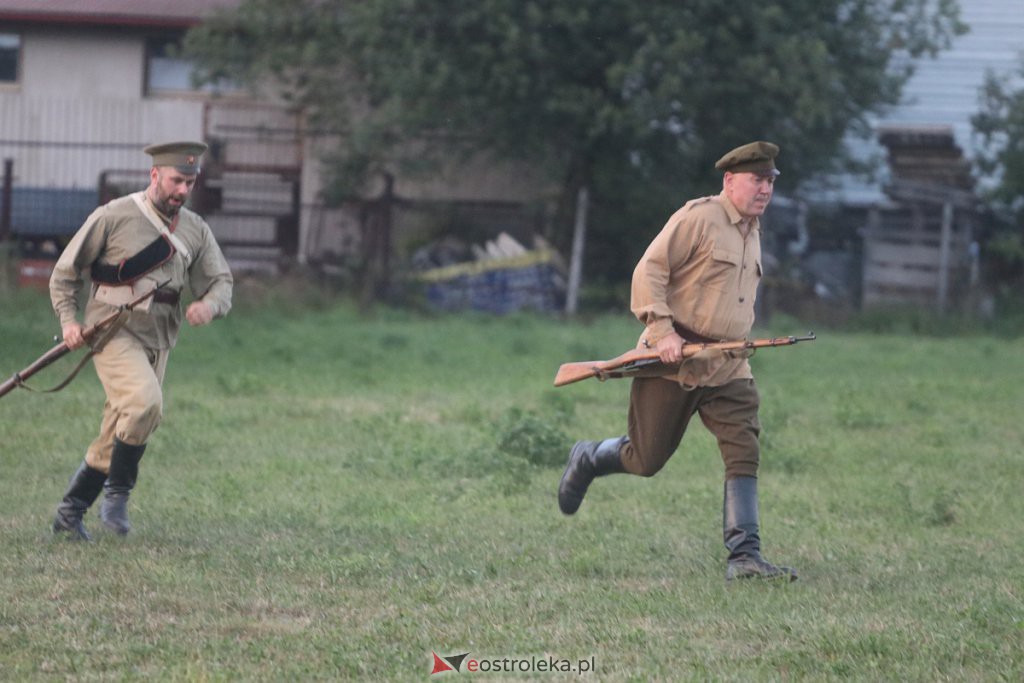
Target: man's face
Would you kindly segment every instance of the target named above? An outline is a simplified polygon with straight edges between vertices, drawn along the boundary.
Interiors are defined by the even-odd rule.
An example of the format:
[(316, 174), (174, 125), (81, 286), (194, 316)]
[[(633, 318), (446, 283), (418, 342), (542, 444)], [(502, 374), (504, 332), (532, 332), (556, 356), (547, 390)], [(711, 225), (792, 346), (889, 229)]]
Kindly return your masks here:
[(197, 175), (186, 175), (178, 171), (173, 167), (153, 167), (151, 171), (151, 185), (153, 189), (151, 193), (151, 198), (158, 209), (166, 215), (176, 215), (184, 204), (196, 182)]
[(772, 196), (775, 179), (775, 175), (761, 175), (749, 172), (732, 173), (728, 172), (724, 176), (724, 187), (726, 195), (744, 217), (749, 218), (762, 215), (770, 202)]

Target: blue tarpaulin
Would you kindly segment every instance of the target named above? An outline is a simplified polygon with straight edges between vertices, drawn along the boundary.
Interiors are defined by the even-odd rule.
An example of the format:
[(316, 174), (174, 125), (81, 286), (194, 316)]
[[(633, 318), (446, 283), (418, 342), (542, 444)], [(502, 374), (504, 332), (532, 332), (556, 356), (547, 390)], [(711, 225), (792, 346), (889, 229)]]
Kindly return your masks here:
[(440, 310), (453, 311), (467, 309), (502, 314), (523, 310), (549, 312), (560, 311), (564, 305), (565, 282), (555, 254), (549, 250), (540, 250), (509, 258), (485, 260), (433, 269), (420, 274), (419, 279), (425, 283), (427, 301)]

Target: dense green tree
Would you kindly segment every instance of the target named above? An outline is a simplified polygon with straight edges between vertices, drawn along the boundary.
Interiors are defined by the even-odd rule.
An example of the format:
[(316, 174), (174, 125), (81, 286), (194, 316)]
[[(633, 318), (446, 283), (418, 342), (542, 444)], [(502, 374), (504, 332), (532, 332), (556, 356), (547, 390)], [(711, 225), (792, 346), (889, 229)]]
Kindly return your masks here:
[(981, 90), (981, 109), (972, 119), (972, 123), (982, 143), (976, 161), (982, 173), (996, 179), (995, 184), (986, 190), (995, 212), (989, 227), (985, 245), (990, 281), (1019, 301), (1019, 286), (1024, 277), (1024, 85), (1024, 58), (1015, 72), (1001, 77), (989, 72)]
[(360, 191), (375, 174), (429, 169), (433, 158), (476, 150), (525, 160), (563, 193), (557, 233), (563, 247), (571, 227), (572, 198), (582, 184), (591, 187), (594, 239), (590, 267), (618, 275), (630, 260), (682, 199), (719, 189), (712, 163), (727, 149), (754, 139), (771, 139), (782, 146), (785, 188), (844, 164), (842, 140), (850, 131), (866, 130), (869, 114), (897, 101), (913, 57), (941, 49), (961, 29), (957, 0), (791, 0), (775, 3), (728, 3), (717, 0), (245, 0), (236, 11), (220, 14), (190, 34), (186, 48), (199, 61), (204, 79), (228, 78), (273, 87), (307, 112), (316, 126), (340, 133), (328, 160), (334, 198)]

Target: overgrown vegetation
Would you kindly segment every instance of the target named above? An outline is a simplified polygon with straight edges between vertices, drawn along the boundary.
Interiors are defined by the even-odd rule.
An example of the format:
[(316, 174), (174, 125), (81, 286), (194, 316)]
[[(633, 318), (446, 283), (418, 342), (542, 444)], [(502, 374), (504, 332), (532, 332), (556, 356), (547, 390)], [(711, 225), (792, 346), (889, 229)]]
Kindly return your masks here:
[[(330, 144), (318, 145), (329, 171), (326, 194), (336, 200), (377, 193), (384, 174), (406, 179), (435, 174), (458, 158), (519, 160), (542, 196), (559, 196), (550, 239), (567, 254), (578, 190), (588, 186), (592, 203), (588, 266), (594, 279), (613, 280), (627, 274), (645, 244), (681, 200), (721, 190), (714, 163), (726, 151), (754, 139), (769, 139), (781, 145), (786, 187), (792, 192), (803, 179), (853, 164), (844, 142), (848, 134), (867, 134), (869, 116), (898, 101), (914, 58), (936, 53), (964, 30), (956, 0), (797, 0), (726, 5), (718, 1), (636, 0), (476, 0), (453, 8), (433, 0), (379, 0), (359, 3), (340, 0), (246, 0), (237, 8), (218, 13), (190, 32), (185, 46), (208, 82), (228, 78), (283, 97), (307, 114), (314, 129), (330, 135)], [(758, 106), (737, 106), (755, 99)]]
[[(3, 494), (0, 498), (0, 677), (12, 680), (426, 680), (434, 652), (485, 658), (520, 657), (595, 658), (595, 680), (1019, 680), (1024, 674), (1024, 571), (1018, 558), (1024, 508), (1018, 489), (1024, 473), (1019, 413), (1024, 355), (1020, 339), (829, 332), (812, 344), (760, 352), (753, 359), (763, 398), (762, 510), (766, 555), (799, 567), (802, 580), (786, 586), (725, 585), (721, 531), (721, 464), (713, 439), (695, 421), (681, 451), (655, 479), (615, 476), (596, 482), (577, 516), (558, 513), (554, 491), (572, 439), (615, 436), (624, 430), (628, 383), (617, 380), (551, 388), (554, 371), (565, 360), (610, 357), (633, 345), (638, 327), (624, 315), (571, 323), (534, 317), (434, 316), (384, 309), (366, 318), (321, 291), (301, 306), (306, 289), (283, 284), (268, 288), (243, 286), (233, 315), (207, 328), (185, 330), (168, 372), (166, 418), (147, 451), (133, 503), (134, 534), (124, 540), (100, 531), (94, 513), (85, 519), (98, 538), (91, 546), (53, 541), (48, 529), (55, 504), (96, 428), (103, 393), (91, 371), (55, 397), (18, 392), (1, 399)], [(3, 372), (21, 368), (49, 346), (55, 324), (44, 293), (6, 292), (0, 342)], [(803, 332), (782, 318), (764, 334)]]

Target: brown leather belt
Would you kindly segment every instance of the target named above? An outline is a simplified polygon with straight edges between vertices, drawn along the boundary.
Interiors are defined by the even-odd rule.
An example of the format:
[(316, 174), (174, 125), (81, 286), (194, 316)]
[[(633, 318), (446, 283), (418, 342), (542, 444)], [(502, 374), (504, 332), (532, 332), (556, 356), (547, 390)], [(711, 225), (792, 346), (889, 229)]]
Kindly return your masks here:
[(673, 325), (677, 333), (684, 339), (690, 342), (703, 343), (716, 343), (723, 340), (718, 339), (714, 339), (700, 334), (689, 329), (677, 322), (673, 321)]
[(158, 303), (172, 305), (177, 305), (180, 300), (180, 291), (174, 291), (159, 289), (153, 294), (153, 302)]

